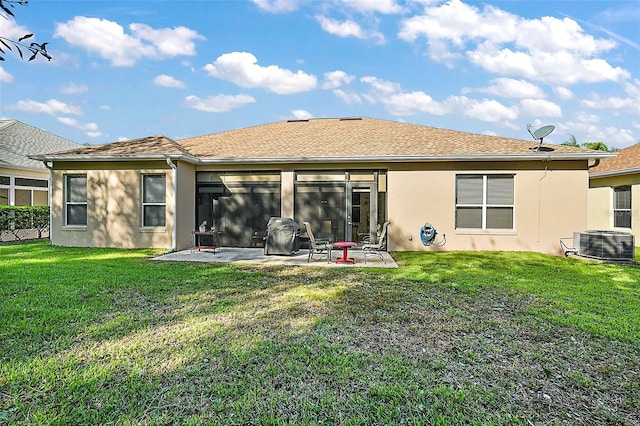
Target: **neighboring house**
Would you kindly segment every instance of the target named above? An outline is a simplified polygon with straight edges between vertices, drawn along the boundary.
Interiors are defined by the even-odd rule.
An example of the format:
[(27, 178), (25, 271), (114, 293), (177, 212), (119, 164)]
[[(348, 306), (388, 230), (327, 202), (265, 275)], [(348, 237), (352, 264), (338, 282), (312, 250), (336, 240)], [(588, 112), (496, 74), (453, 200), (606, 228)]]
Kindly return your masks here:
[(41, 205), (45, 206), (49, 204), (48, 192), (50, 172), (42, 162), (29, 158), (31, 156), (51, 152), (79, 148), (79, 144), (26, 124), (16, 120), (0, 120), (0, 205), (13, 205), (18, 206)]
[(633, 233), (636, 246), (640, 244), (640, 143), (618, 151), (616, 158), (603, 159), (597, 166), (590, 169), (589, 180), (588, 229), (610, 230)]
[(537, 142), (490, 136), (368, 118), (289, 120), (285, 121), (175, 141), (160, 135), (33, 157), (50, 162), (53, 171), (52, 244), (67, 246), (153, 247), (182, 250), (190, 246), (191, 233), (203, 220), (224, 232), (222, 243), (227, 246), (251, 246), (264, 233), (269, 216), (292, 217), (299, 223), (310, 221), (316, 237), (330, 237), (334, 241), (357, 241), (361, 234), (375, 234), (378, 225), (389, 220), (389, 251), (424, 249), (418, 231), (426, 221), (447, 237), (446, 250), (515, 250), (560, 253), (559, 239), (587, 226), (588, 167), (596, 161), (616, 154), (563, 146), (543, 144), (539, 150)]

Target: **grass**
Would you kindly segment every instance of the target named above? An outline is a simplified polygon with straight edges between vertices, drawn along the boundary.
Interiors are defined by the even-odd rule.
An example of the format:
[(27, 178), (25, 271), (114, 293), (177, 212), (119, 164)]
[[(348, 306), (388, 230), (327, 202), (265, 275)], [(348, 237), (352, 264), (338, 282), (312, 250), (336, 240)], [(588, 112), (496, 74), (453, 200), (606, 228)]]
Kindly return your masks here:
[(0, 424), (236, 424), (369, 425), (373, 424), (500, 425), (561, 424), (640, 424), (640, 268), (630, 265), (601, 263), (529, 253), (484, 252), (396, 253), (400, 269), (257, 267), (210, 264), (159, 263), (149, 260), (152, 250), (85, 249), (50, 247), (45, 242), (0, 246)]

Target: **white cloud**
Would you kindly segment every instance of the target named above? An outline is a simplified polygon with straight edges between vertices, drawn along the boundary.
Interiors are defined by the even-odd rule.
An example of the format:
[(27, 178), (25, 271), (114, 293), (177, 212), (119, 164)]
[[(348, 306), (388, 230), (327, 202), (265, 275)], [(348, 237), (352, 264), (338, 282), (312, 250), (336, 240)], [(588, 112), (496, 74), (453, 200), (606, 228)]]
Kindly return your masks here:
[(5, 71), (3, 67), (0, 67), (0, 82), (9, 83), (13, 82), (14, 80), (14, 76), (9, 73)]
[(104, 19), (77, 16), (65, 23), (57, 23), (54, 36), (65, 39), (71, 45), (82, 48), (105, 59), (111, 61), (112, 66), (122, 66), (126, 67), (135, 65), (138, 60), (143, 58), (154, 59), (160, 59), (169, 58), (181, 55), (195, 55), (195, 47), (194, 40), (205, 39), (196, 32), (185, 27), (165, 28), (156, 30), (147, 25), (134, 23), (129, 26), (131, 34), (125, 33), (125, 29), (118, 23)]
[(171, 88), (186, 88), (186, 84), (183, 82), (178, 80), (173, 77), (168, 75), (163, 74), (155, 77), (153, 81), (154, 84), (159, 86)]
[(58, 117), (57, 121), (68, 126), (76, 128), (85, 132), (86, 135), (90, 137), (101, 137), (102, 133), (100, 132), (97, 124), (93, 123), (89, 123), (83, 124), (79, 123), (76, 119), (67, 117)]
[(573, 92), (569, 89), (565, 87), (559, 86), (553, 88), (553, 91), (560, 99), (565, 100), (569, 100), (573, 98), (574, 97)]
[(567, 133), (575, 135), (579, 143), (588, 142), (604, 142), (607, 146), (621, 148), (638, 142), (638, 134), (632, 130), (610, 126), (600, 126), (600, 117), (582, 112), (577, 114), (574, 119), (563, 123), (559, 127)]
[(60, 89), (61, 93), (66, 94), (80, 94), (88, 92), (89, 89), (87, 85), (81, 84), (70, 83)]
[(185, 99), (185, 105), (190, 108), (206, 112), (227, 112), (241, 107), (247, 104), (255, 103), (255, 99), (248, 95), (241, 94), (239, 95), (217, 95), (202, 99), (194, 95), (188, 96)]
[(627, 70), (613, 66), (598, 56), (616, 47), (616, 41), (609, 39), (597, 39), (585, 33), (577, 22), (569, 18), (543, 17), (539, 19), (527, 19), (504, 11), (494, 6), (486, 6), (482, 9), (464, 3), (460, 0), (451, 0), (445, 3), (425, 7), (424, 14), (403, 20), (398, 35), (400, 39), (413, 43), (422, 37), (426, 38), (429, 54), (432, 59), (451, 65), (463, 52), (470, 62), (492, 73), (523, 77), (531, 80), (560, 85), (584, 82), (621, 81), (629, 78), (630, 74)]
[(359, 104), (363, 103), (361, 98), (357, 93), (353, 92), (348, 92), (340, 89), (336, 89), (332, 91), (336, 96), (342, 100), (345, 104)]
[(401, 91), (401, 86), (397, 83), (387, 81), (371, 76), (365, 76), (360, 79), (361, 82), (369, 84), (374, 90), (383, 94), (388, 95), (397, 93)]
[(297, 9), (298, 7), (299, 0), (252, 0), (254, 4), (263, 10), (268, 12), (275, 13), (282, 13), (291, 12)]
[(369, 39), (376, 40), (377, 43), (382, 44), (386, 41), (384, 36), (381, 32), (374, 30), (366, 31), (356, 22), (352, 20), (341, 21), (323, 16), (319, 15), (316, 16), (316, 20), (324, 31), (330, 34), (345, 38), (348, 37), (353, 37), (364, 40)]
[(404, 12), (404, 8), (398, 4), (397, 4), (395, 0), (339, 0), (343, 5), (348, 7), (361, 13), (369, 13), (376, 12), (384, 14), (395, 14)]
[(419, 112), (432, 114), (435, 115), (443, 115), (449, 112), (448, 106), (435, 101), (427, 94), (421, 91), (416, 92), (395, 94), (389, 97), (385, 97), (381, 98), (381, 102), (386, 105), (390, 112), (394, 115), (402, 116), (413, 115)]
[(304, 120), (308, 119), (313, 118), (313, 115), (309, 112), (305, 110), (299, 109), (295, 110), (292, 110), (291, 113), (294, 118), (295, 119), (300, 120)]
[(12, 39), (17, 41), (21, 37), (31, 32), (27, 28), (20, 25), (16, 22), (14, 18), (8, 17), (5, 19), (4, 17), (0, 17), (2, 24), (2, 36), (6, 38)]
[(31, 100), (26, 100), (20, 101), (10, 108), (30, 113), (43, 113), (51, 115), (60, 114), (69, 114), (82, 115), (82, 110), (79, 108), (54, 99), (51, 99), (43, 103)]
[(336, 89), (340, 87), (344, 84), (350, 84), (355, 77), (343, 71), (337, 70), (336, 71), (328, 72), (324, 74), (325, 81), (322, 85), (322, 89)]
[(338, 21), (338, 20), (318, 15), (320, 16), (316, 16), (316, 20), (320, 25), (323, 30), (331, 34), (341, 37), (353, 37), (361, 39), (366, 39), (366, 34), (359, 24), (354, 21)]
[(520, 101), (521, 108), (521, 112), (528, 115), (532, 116), (545, 117), (562, 117), (562, 111), (560, 106), (553, 102), (547, 100), (541, 99), (524, 99)]
[(506, 126), (518, 118), (519, 113), (517, 107), (508, 107), (495, 100), (485, 100), (479, 101), (474, 99), (470, 99), (466, 97), (452, 97), (446, 102), (455, 104), (457, 109), (461, 111), (465, 116), (482, 121), (496, 123), (500, 123)]
[(257, 59), (253, 54), (246, 52), (231, 52), (219, 56), (213, 64), (207, 64), (204, 68), (211, 76), (232, 82), (242, 87), (249, 88), (261, 88), (279, 94), (291, 94), (305, 92), (315, 89), (317, 85), (317, 78), (300, 70), (295, 72), (272, 65), (264, 67), (257, 64)]
[[(491, 81), (490, 87), (474, 90), (481, 93), (486, 93), (507, 98), (544, 98), (545, 96), (543, 90), (537, 86), (526, 81), (507, 78), (498, 78)], [(469, 92), (474, 91), (473, 89), (467, 89), (463, 92)]]

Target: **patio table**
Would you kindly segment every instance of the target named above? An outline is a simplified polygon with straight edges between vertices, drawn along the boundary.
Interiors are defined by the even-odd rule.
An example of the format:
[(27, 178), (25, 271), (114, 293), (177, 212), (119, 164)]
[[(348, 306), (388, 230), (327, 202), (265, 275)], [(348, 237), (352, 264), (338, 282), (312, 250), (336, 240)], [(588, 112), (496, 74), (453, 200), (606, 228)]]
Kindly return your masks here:
[[(214, 231), (206, 231), (202, 232), (198, 231), (192, 231), (192, 245), (191, 254), (196, 250), (200, 251), (202, 249), (212, 249), (214, 254), (216, 250), (220, 247), (220, 237), (224, 232), (220, 230), (216, 230)], [(199, 238), (203, 236), (212, 236), (212, 245), (202, 245)]]
[(336, 259), (336, 263), (346, 263), (355, 264), (355, 259), (353, 258), (349, 258), (348, 255), (348, 249), (351, 247), (355, 247), (357, 244), (354, 242), (336, 242), (332, 244), (334, 247), (339, 248), (343, 250), (343, 253), (342, 257)]

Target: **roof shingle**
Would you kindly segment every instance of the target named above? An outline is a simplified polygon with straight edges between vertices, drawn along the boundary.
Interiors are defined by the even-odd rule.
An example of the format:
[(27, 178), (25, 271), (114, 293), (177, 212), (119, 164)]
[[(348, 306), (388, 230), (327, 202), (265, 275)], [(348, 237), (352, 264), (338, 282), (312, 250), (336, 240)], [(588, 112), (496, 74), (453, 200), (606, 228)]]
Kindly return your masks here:
[(620, 173), (635, 171), (640, 173), (640, 143), (639, 143), (629, 147), (619, 150), (616, 157), (601, 160), (600, 164), (590, 170), (590, 174), (602, 174), (600, 173), (613, 174), (616, 172), (622, 172)]

